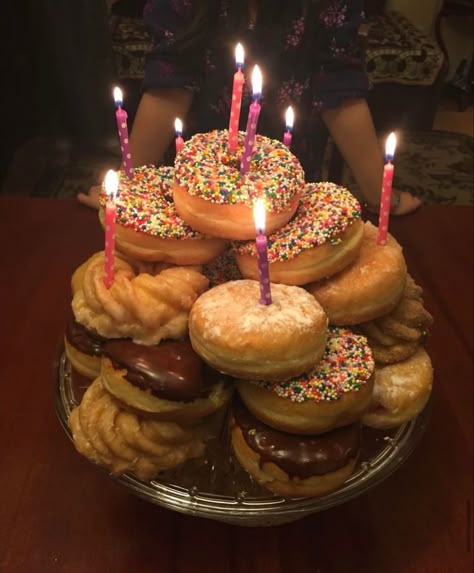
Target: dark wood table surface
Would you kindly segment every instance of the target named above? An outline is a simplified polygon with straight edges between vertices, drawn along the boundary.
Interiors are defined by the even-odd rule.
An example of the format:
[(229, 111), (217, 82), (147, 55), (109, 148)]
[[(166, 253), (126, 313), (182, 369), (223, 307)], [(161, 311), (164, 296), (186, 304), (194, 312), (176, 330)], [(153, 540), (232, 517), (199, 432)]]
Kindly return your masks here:
[(436, 368), (431, 419), (423, 440), (407, 462), (377, 488), (343, 505), (289, 524), (271, 528), (241, 528), (175, 513), (134, 497), (78, 455), (61, 428), (54, 412), (52, 397), (52, 364), (70, 307), (70, 277), (75, 268), (103, 244), (96, 213), (68, 200), (4, 198), (0, 199), (1, 354), (0, 359), (0, 569), (1, 573), (80, 572), (152, 572), (287, 573), (346, 572), (463, 573), (472, 569), (472, 424), (473, 210), (468, 207), (427, 206), (412, 215), (392, 221), (391, 230), (403, 246), (411, 275), (425, 288), (425, 304), (436, 320), (427, 347)]

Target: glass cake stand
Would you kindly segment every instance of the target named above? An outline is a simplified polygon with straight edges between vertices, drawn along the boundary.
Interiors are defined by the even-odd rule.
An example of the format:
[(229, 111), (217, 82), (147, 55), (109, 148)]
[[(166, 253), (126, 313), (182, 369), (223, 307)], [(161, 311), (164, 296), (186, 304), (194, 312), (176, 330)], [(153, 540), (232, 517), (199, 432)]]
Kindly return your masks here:
[[(257, 484), (238, 464), (231, 451), (225, 416), (221, 414), (209, 423), (206, 457), (189, 461), (178, 468), (161, 473), (158, 478), (147, 482), (139, 480), (128, 474), (110, 477), (121, 484), (132, 493), (150, 502), (178, 512), (242, 526), (268, 526), (286, 523), (341, 504), (362, 494), (371, 489), (390, 475), (404, 462), (414, 449), (422, 436), (427, 425), (429, 407), (425, 409), (416, 419), (390, 431), (377, 431), (367, 428), (362, 429), (362, 448), (359, 463), (355, 472), (336, 492), (317, 498), (294, 498), (286, 499), (270, 493)], [(64, 353), (60, 353), (54, 369), (54, 396), (55, 408), (62, 427), (72, 441), (72, 435), (67, 422), (70, 412), (78, 405), (89, 382), (73, 373)]]

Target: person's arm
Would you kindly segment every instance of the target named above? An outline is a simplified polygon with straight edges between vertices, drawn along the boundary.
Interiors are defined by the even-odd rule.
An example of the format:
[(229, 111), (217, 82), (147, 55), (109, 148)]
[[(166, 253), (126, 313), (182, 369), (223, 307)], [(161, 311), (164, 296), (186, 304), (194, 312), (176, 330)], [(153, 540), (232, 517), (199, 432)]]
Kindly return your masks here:
[(174, 119), (178, 117), (184, 120), (193, 99), (193, 92), (184, 88), (155, 88), (143, 93), (135, 118), (130, 138), (132, 160), (134, 167), (148, 164), (159, 164), (174, 135)]

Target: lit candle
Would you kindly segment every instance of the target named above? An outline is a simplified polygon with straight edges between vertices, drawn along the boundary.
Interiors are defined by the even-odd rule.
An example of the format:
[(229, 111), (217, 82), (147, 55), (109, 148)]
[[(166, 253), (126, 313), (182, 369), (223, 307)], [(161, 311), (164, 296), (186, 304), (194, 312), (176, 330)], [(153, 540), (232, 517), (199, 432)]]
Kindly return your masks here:
[(256, 237), (256, 242), (257, 258), (260, 282), (260, 303), (263, 304), (268, 305), (272, 303), (270, 282), (269, 273), (269, 267), (267, 251), (267, 239), (265, 233), (265, 208), (262, 199), (256, 199), (254, 206), (254, 218), (257, 236)]
[(104, 285), (109, 289), (112, 285), (114, 281), (114, 260), (115, 238), (115, 221), (116, 211), (115, 200), (118, 188), (118, 177), (116, 171), (110, 170), (106, 173), (105, 182), (105, 189), (107, 197), (105, 212), (105, 241), (104, 264)]
[(133, 171), (129, 142), (127, 123), (127, 112), (122, 108), (123, 102), (123, 98), (121, 89), (115, 86), (114, 91), (114, 97), (116, 108), (116, 119), (120, 143), (125, 174), (131, 179), (133, 176)]
[(287, 109), (285, 116), (286, 126), (286, 130), (284, 134), (283, 141), (284, 145), (290, 148), (292, 139), (292, 132), (294, 121), (294, 113), (293, 109), (290, 105)]
[(176, 155), (182, 150), (184, 143), (182, 136), (183, 130), (183, 125), (181, 119), (177, 118), (175, 120), (175, 129), (176, 137), (175, 141), (176, 149)]
[(243, 153), (241, 161), (240, 172), (242, 175), (247, 173), (250, 167), (250, 163), (252, 155), (258, 120), (261, 108), (259, 101), (261, 97), (262, 89), (262, 76), (259, 67), (255, 66), (252, 73), (253, 102), (250, 106), (245, 136)]
[(392, 185), (394, 170), (393, 160), (396, 146), (396, 137), (393, 132), (387, 137), (385, 152), (385, 158), (386, 162), (384, 166), (381, 199), (379, 214), (379, 219), (377, 239), (377, 245), (385, 245), (387, 241), (389, 220), (390, 214)]
[(235, 57), (237, 70), (234, 75), (230, 116), (228, 139), (228, 148), (230, 153), (235, 153), (237, 148), (240, 114), (242, 97), (243, 85), (245, 81), (244, 74), (242, 73), (242, 69), (244, 62), (244, 50), (241, 44), (239, 42), (235, 49)]

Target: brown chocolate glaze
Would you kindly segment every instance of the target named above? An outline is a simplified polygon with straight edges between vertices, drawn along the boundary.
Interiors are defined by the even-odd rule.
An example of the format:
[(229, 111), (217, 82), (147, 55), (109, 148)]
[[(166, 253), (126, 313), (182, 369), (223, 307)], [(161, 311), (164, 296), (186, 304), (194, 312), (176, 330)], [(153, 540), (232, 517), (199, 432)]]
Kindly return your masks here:
[(208, 367), (194, 351), (189, 341), (164, 341), (156, 346), (143, 346), (128, 340), (114, 340), (107, 342), (104, 346), (104, 354), (110, 358), (115, 369), (127, 369), (125, 379), (134, 385), (144, 390), (149, 390), (156, 397), (173, 401), (189, 402), (199, 397), (206, 396), (209, 392), (210, 388), (225, 377)]
[(296, 476), (302, 479), (308, 478), (314, 475), (321, 475), (338, 470), (346, 465), (358, 455), (360, 446), (360, 424), (354, 424), (321, 435), (313, 436), (293, 435), (273, 429), (261, 422), (250, 413), (240, 400), (236, 399), (233, 405), (233, 413), (236, 424), (241, 428), (246, 444), (260, 456), (260, 468), (265, 463), (272, 462), (292, 477)]
[(83, 353), (92, 356), (102, 356), (103, 346), (106, 339), (95, 333), (90, 331), (85, 327), (73, 319), (70, 319), (67, 324), (65, 335), (69, 344)]

